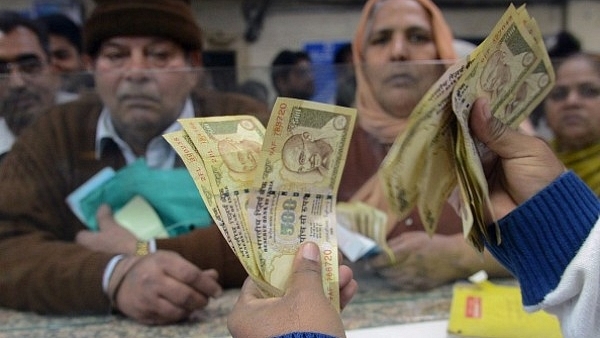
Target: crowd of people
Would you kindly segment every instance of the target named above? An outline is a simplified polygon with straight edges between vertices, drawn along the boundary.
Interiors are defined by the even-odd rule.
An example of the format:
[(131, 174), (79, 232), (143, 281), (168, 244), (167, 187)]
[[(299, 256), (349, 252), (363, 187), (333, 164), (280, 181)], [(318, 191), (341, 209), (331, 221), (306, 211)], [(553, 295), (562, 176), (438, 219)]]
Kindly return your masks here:
[[(120, 205), (101, 204), (96, 213), (99, 231), (90, 231), (66, 201), (72, 192), (89, 182), (107, 166), (118, 172), (141, 160), (147, 171), (159, 171), (166, 182), (182, 185), (184, 165), (161, 135), (181, 128), (176, 119), (235, 114), (253, 114), (266, 124), (270, 99), (263, 86), (242, 86), (234, 93), (213, 91), (202, 85), (202, 66), (203, 36), (188, 0), (109, 0), (98, 2), (81, 28), (61, 14), (30, 19), (17, 12), (0, 11), (0, 184), (6, 193), (0, 194), (0, 307), (49, 314), (103, 314), (115, 311), (141, 323), (157, 326), (185, 320), (226, 288), (241, 287), (241, 294), (227, 325), (234, 337), (259, 336), (303, 337), (308, 331), (319, 337), (344, 336), (342, 320), (322, 292), (318, 248), (309, 242), (300, 246), (288, 290), (282, 298), (262, 300), (259, 288), (251, 281), (212, 220), (195, 220), (195, 227), (177, 236), (141, 241), (118, 223), (113, 212)], [(463, 279), (482, 269), (492, 277), (516, 277), (521, 285), (524, 306), (531, 311), (543, 309), (558, 316), (565, 337), (592, 337), (600, 335), (599, 213), (600, 209), (600, 56), (581, 51), (565, 52), (556, 66), (556, 85), (541, 106), (554, 139), (550, 142), (508, 128), (492, 117), (486, 99), (476, 101), (469, 121), (473, 133), (490, 151), (484, 163), (492, 204), (502, 232), (502, 242), (488, 240), (482, 257), (463, 238), (461, 220), (449, 202), (445, 206), (435, 235), (429, 237), (416, 210), (402, 220), (389, 211), (377, 170), (397, 136), (405, 131), (411, 112), (429, 88), (457, 58), (456, 40), (440, 9), (430, 0), (368, 0), (364, 6), (353, 39), (338, 62), (350, 67), (340, 78), (348, 81), (338, 99), (357, 108), (358, 115), (338, 193), (340, 201), (361, 201), (388, 213), (388, 244), (394, 255), (382, 254), (339, 269), (341, 308), (348, 304), (358, 288), (352, 269), (373, 271), (393, 288), (405, 290), (426, 290)], [(316, 94), (311, 59), (305, 51), (285, 49), (271, 63), (271, 81), (279, 96), (309, 99)], [(177, 192), (181, 198), (163, 202), (185, 208), (206, 208), (193, 184)], [(131, 197), (143, 192), (133, 185), (119, 187)]]
[[(208, 91), (197, 86), (199, 74), (190, 70), (201, 66), (202, 36), (188, 2), (167, 0), (121, 2), (116, 0), (99, 3), (86, 21), (83, 28), (84, 53), (89, 56), (95, 84), (95, 91), (81, 93), (78, 99), (38, 114), (21, 133), (2, 162), (0, 181), (3, 191), (14, 191), (0, 196), (0, 259), (2, 267), (0, 305), (15, 309), (58, 314), (108, 313), (113, 309), (142, 323), (163, 324), (184, 320), (194, 311), (205, 306), (210, 298), (219, 294), (223, 287), (240, 286), (247, 274), (214, 224), (200, 224), (197, 230), (175, 237), (141, 243), (130, 233), (116, 223), (110, 206), (102, 205), (98, 210), (99, 232), (89, 232), (65, 201), (68, 195), (106, 167), (118, 170), (142, 158), (149, 170), (164, 170), (164, 184), (171, 186), (181, 179), (182, 162), (161, 135), (180, 128), (177, 118), (234, 114), (268, 114), (265, 105), (246, 96)], [(172, 202), (188, 208), (202, 208), (203, 203), (195, 187), (188, 183), (189, 192), (179, 191), (182, 198)], [(38, 54), (24, 54), (49, 73), (49, 53), (38, 46)], [(23, 65), (23, 57), (9, 57), (11, 75), (29, 75)], [(126, 25), (114, 25), (115, 20), (128, 21)], [(26, 26), (15, 31), (31, 34)], [(141, 192), (131, 187), (131, 196)], [(153, 254), (142, 255), (141, 247)]]

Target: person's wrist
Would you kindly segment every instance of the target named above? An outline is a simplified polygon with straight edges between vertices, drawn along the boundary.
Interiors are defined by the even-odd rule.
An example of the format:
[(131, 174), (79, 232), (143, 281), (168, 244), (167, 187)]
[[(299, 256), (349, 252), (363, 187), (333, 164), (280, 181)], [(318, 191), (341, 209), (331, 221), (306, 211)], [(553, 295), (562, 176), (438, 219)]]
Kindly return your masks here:
[(115, 267), (108, 284), (108, 296), (110, 301), (113, 308), (118, 309), (117, 302), (116, 303), (118, 293), (121, 286), (127, 274), (131, 269), (140, 259), (140, 257), (134, 256), (127, 256), (120, 260)]
[(125, 254), (121, 254), (115, 256), (110, 260), (105, 269), (103, 274), (102, 281), (102, 288), (105, 294), (109, 295), (109, 285), (110, 279), (111, 279), (114, 272), (116, 266), (121, 260), (125, 258)]

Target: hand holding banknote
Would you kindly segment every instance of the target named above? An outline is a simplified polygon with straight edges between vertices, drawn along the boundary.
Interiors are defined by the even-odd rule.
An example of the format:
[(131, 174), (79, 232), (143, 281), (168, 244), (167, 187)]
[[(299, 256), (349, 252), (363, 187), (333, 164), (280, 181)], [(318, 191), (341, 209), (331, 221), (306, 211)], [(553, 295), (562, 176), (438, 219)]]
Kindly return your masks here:
[(215, 222), (252, 279), (264, 295), (282, 296), (291, 272), (292, 262), (300, 244), (306, 241), (317, 243), (321, 253), (323, 290), (333, 305), (339, 308), (338, 269), (335, 204), (337, 191), (355, 119), (356, 111), (352, 109), (280, 97), (275, 104), (269, 124), (266, 129), (253, 116), (228, 116), (185, 119), (179, 120), (184, 130), (164, 135), (165, 139), (174, 147), (188, 168)]
[[(489, 187), (489, 196), (494, 209), (494, 216), (501, 218), (552, 182), (565, 171), (564, 165), (553, 155), (552, 151), (542, 139), (521, 134), (513, 130), (492, 115), (488, 99), (479, 99), (474, 103), (469, 122), (470, 129), (475, 138), (485, 145), (480, 153), (483, 168)], [(487, 221), (492, 222), (491, 215), (488, 215)]]
[[(320, 288), (322, 275), (319, 247), (311, 242), (307, 242), (301, 246), (294, 258), (291, 277), (285, 293), (282, 297), (263, 299), (260, 288), (256, 286), (252, 280), (247, 280), (242, 288), (240, 296), (228, 318), (228, 327), (233, 337), (273, 337), (289, 332), (294, 332), (301, 328), (306, 331), (322, 333), (337, 337), (345, 336), (343, 323), (339, 314), (329, 302), (328, 298)], [(346, 266), (341, 265), (339, 270), (340, 284), (340, 295), (341, 309), (345, 306), (356, 292), (358, 287), (356, 282), (352, 277), (352, 270)], [(267, 319), (270, 325), (255, 325), (259, 323), (264, 323)], [(290, 314), (290, 309), (296, 310)]]
[[(487, 98), (495, 117), (513, 128), (526, 118), (554, 85), (554, 73), (539, 30), (534, 20), (530, 18), (524, 6), (517, 9), (511, 5), (486, 39), (471, 54), (453, 64), (425, 95), (410, 115), (408, 129), (398, 136), (380, 169), (390, 206), (402, 219), (417, 205), (426, 229), (433, 235), (437, 226), (443, 205), (452, 195), (459, 198), (456, 205), (463, 222), (464, 237), (479, 250), (483, 250), (482, 236), (489, 236), (485, 214), (492, 214), (492, 219), (497, 219), (491, 210), (487, 184), (479, 160), (481, 143), (473, 140), (469, 132), (468, 119), (475, 99), (481, 97)], [(496, 238), (502, 239), (496, 228)]]

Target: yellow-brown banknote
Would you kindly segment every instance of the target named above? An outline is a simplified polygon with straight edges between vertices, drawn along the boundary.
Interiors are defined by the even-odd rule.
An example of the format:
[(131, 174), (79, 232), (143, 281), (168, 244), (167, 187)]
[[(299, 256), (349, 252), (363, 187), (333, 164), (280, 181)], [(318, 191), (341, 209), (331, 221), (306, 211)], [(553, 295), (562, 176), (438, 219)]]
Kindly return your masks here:
[(257, 281), (264, 280), (257, 263), (256, 246), (251, 237), (252, 233), (249, 229), (247, 210), (247, 203), (249, 194), (257, 169), (262, 144), (264, 136), (264, 127), (255, 117), (246, 115), (233, 115), (229, 116), (220, 116), (184, 119), (178, 121), (190, 137), (203, 160), (207, 178), (223, 221), (225, 230), (233, 243), (234, 251), (251, 277)]
[(251, 227), (257, 239), (260, 268), (267, 281), (278, 289), (283, 290), (291, 271), (292, 262), (299, 245), (305, 241), (312, 241), (320, 245), (323, 268), (323, 289), (334, 306), (339, 306), (339, 290), (335, 208), (337, 191), (356, 117), (356, 110), (348, 108), (288, 98), (277, 98), (264, 138), (258, 172), (251, 195), (249, 205)]

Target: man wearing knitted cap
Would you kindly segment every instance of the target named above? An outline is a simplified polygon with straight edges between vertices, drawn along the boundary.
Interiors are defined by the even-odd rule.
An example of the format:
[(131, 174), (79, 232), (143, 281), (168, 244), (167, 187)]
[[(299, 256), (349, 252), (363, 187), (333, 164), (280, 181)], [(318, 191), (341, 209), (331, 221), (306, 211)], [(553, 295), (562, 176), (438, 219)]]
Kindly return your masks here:
[[(180, 0), (105, 0), (98, 3), (84, 27), (84, 51), (88, 54), (98, 94), (85, 94), (78, 100), (50, 111), (23, 133), (0, 167), (0, 185), (6, 193), (0, 195), (0, 306), (41, 313), (70, 314), (108, 313), (113, 309), (144, 324), (166, 324), (185, 320), (192, 312), (202, 308), (225, 287), (241, 285), (246, 273), (210, 218), (194, 230), (176, 237), (146, 241), (139, 241), (115, 221), (110, 207), (101, 204), (95, 216), (100, 232), (89, 232), (65, 201), (70, 194), (108, 166), (119, 174), (141, 161), (147, 173), (165, 178), (167, 183), (154, 190), (159, 191), (177, 185), (169, 183), (170, 174), (184, 170), (182, 162), (161, 135), (180, 128), (177, 119), (198, 116), (233, 114), (267, 114), (265, 105), (244, 96), (196, 91), (198, 78), (192, 69), (201, 65), (201, 32), (194, 19), (189, 2)], [(196, 189), (189, 199), (177, 202), (175, 206), (206, 212)], [(154, 182), (143, 177), (131, 177), (143, 182), (141, 189)], [(195, 189), (192, 183), (175, 195), (184, 197), (187, 189)], [(123, 191), (131, 184), (120, 184), (116, 190)]]

